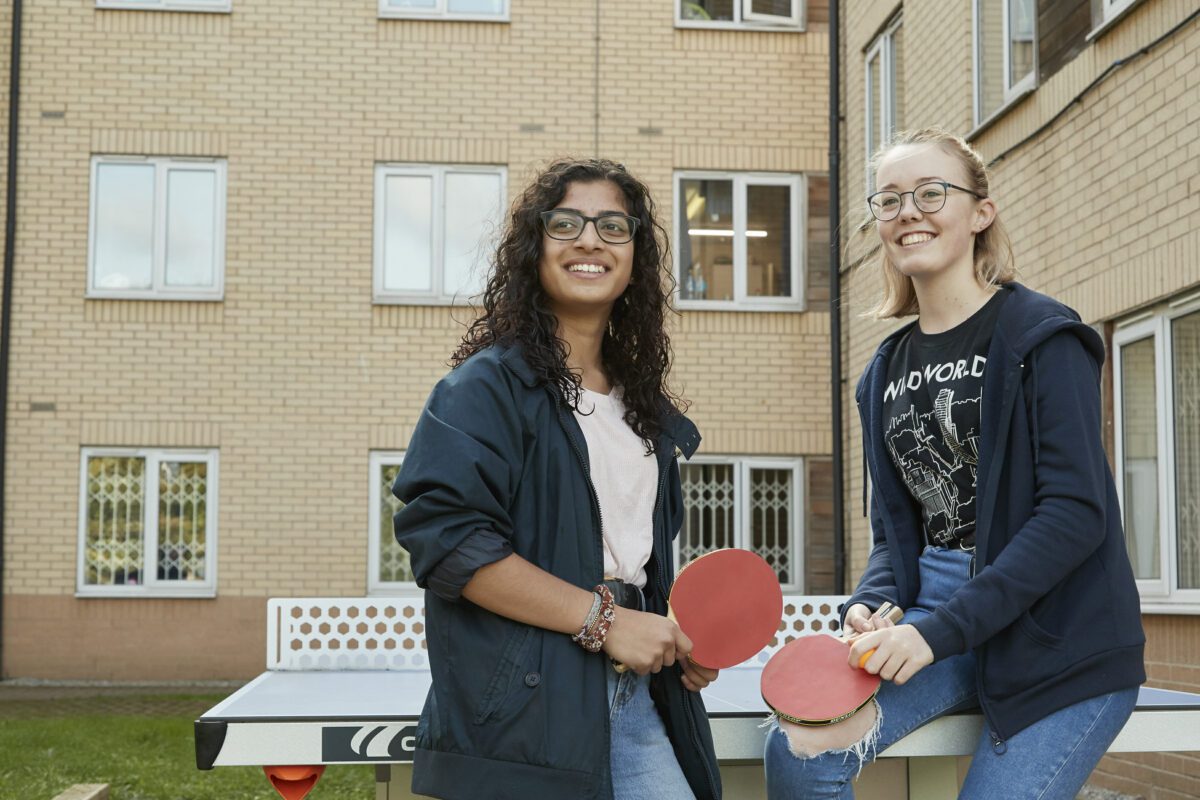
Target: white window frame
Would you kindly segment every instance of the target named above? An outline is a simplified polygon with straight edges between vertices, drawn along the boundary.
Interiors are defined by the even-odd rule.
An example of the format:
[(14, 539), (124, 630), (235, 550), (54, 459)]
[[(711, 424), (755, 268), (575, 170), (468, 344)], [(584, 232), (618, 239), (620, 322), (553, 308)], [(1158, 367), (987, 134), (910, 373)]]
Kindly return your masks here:
[(1123, 347), (1144, 339), (1153, 339), (1156, 383), (1156, 405), (1158, 461), (1159, 579), (1137, 580), (1143, 613), (1200, 614), (1200, 589), (1178, 589), (1178, 535), (1176, 509), (1174, 430), (1174, 391), (1171, 324), (1174, 319), (1200, 311), (1200, 296), (1194, 295), (1177, 300), (1158, 312), (1133, 318), (1117, 327), (1113, 334), (1113, 413), (1117, 495), (1124, 510), (1123, 396), (1121, 391)]
[(380, 580), (379, 573), (381, 555), (378, 534), (381, 523), (382, 489), (380, 478), (381, 471), (385, 466), (402, 465), (405, 451), (371, 451), (369, 455), (369, 488), (368, 578), (367, 582), (368, 596), (419, 596), (424, 592), (414, 582), (384, 581)]
[(791, 0), (792, 13), (787, 16), (768, 14), (753, 11), (753, 0), (733, 0), (734, 19), (710, 21), (687, 19), (683, 18), (683, 6), (686, 0), (675, 0), (675, 28), (731, 30), (781, 31), (802, 32), (806, 29), (806, 0)]
[[(113, 447), (85, 447), (81, 449), (80, 466), (79, 520), (77, 534), (77, 576), (76, 597), (212, 598), (216, 597), (219, 505), (219, 454), (217, 449), (181, 449)], [(85, 555), (87, 534), (88, 478), (88, 462), (92, 457), (139, 457), (145, 459), (145, 493), (143, 499), (143, 542), (142, 583), (134, 586), (99, 586), (85, 583)], [(205, 581), (171, 581), (157, 579), (158, 512), (159, 494), (158, 480), (159, 464), (164, 461), (206, 462), (205, 533)]]
[[(444, 288), (445, 215), (445, 177), (449, 174), (482, 174), (500, 176), (501, 217), (507, 195), (507, 167), (497, 165), (376, 163), (374, 189), (374, 209), (373, 302), (377, 304), (420, 305), (468, 305), (471, 296), (455, 295)], [(385, 181), (389, 176), (425, 176), (432, 178), (431, 247), (431, 290), (426, 292), (384, 290), (385, 266)]]
[[(225, 264), (227, 165), (225, 159), (95, 155), (91, 159), (89, 215), (87, 285), (85, 296), (90, 299), (134, 299), (200, 301), (218, 301), (223, 299)], [(98, 231), (96, 217), (98, 209), (98, 174), (101, 166), (119, 164), (151, 165), (155, 167), (154, 214), (151, 287), (147, 289), (113, 288), (97, 287), (95, 279), (95, 242)], [(189, 287), (171, 288), (166, 283), (167, 176), (171, 170), (185, 170), (213, 172), (216, 177), (213, 235), (213, 284), (208, 288)]]
[[(1033, 58), (1030, 72), (1014, 85), (1010, 83), (1011, 64), (1010, 7), (1008, 0), (972, 0), (972, 13), (973, 115), (975, 128), (967, 137), (972, 138), (993, 120), (1001, 116), (1021, 99), (1036, 89), (1038, 72), (1038, 35), (1036, 2), (1033, 11)], [(998, 108), (986, 114), (982, 106), (982, 90), (983, 71), (980, 59), (982, 55), (980, 45), (979, 7), (981, 3), (997, 3), (1001, 3), (1002, 15), (1003, 54), (1002, 63), (1003, 100)]]
[[(733, 546), (744, 549), (750, 549), (748, 539), (751, 527), (751, 507), (746, 494), (749, 490), (751, 469), (791, 470), (793, 486), (791, 515), (792, 527), (789, 533), (789, 542), (792, 549), (791, 555), (792, 573), (797, 580), (780, 586), (785, 593), (800, 593), (804, 591), (805, 570), (806, 504), (805, 466), (803, 457), (740, 456), (732, 455), (696, 455), (685, 462), (680, 460), (680, 465), (733, 465), (735, 506)], [(676, 570), (680, 569), (680, 540), (677, 535), (673, 547), (673, 557)]]
[[(673, 227), (677, 242), (673, 252), (677, 307), (682, 310), (791, 311), (800, 311), (805, 309), (805, 268), (807, 249), (808, 189), (806, 173), (786, 173), (709, 171), (685, 170), (676, 172), (674, 180)], [(680, 260), (682, 237), (688, 235), (681, 227), (687, 222), (680, 210), (683, 180), (731, 180), (733, 184), (733, 234), (734, 298), (730, 300), (683, 299), (682, 294), (685, 278)], [(746, 290), (747, 278), (747, 188), (751, 185), (789, 186), (793, 249), (790, 270), (793, 295), (789, 297), (749, 297)]]
[(389, 6), (387, 0), (379, 0), (378, 7), (378, 17), (385, 19), (425, 19), (457, 21), (495, 22), (506, 23), (510, 22), (510, 0), (502, 0), (502, 12), (496, 15), (451, 13), (447, 9), (447, 0), (437, 0), (435, 8), (430, 9), (412, 8), (400, 9)]
[[(868, 197), (874, 190), (874, 176), (870, 168), (870, 161), (876, 150), (895, 134), (897, 127), (896, 113), (895, 34), (903, 25), (902, 15), (897, 15), (876, 39), (867, 52), (864, 61), (865, 97), (865, 157), (866, 193)], [(872, 97), (876, 90), (871, 78), (871, 62), (876, 58), (880, 59), (880, 74), (881, 84), (879, 88), (880, 108), (876, 110), (872, 106)], [(885, 138), (883, 142), (873, 142), (877, 110), (884, 122)]]
[(232, 0), (96, 0), (96, 8), (103, 9), (142, 10), (227, 13), (232, 11)]

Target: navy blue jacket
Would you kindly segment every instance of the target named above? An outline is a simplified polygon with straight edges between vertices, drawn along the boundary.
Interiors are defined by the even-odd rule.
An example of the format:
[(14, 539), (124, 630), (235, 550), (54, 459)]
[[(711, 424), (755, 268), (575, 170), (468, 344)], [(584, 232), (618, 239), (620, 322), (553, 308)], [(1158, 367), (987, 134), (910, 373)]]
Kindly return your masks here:
[[(1013, 282), (1001, 289), (1011, 293), (1000, 310), (987, 357), (981, 408), (981, 441), (977, 473), (976, 574), (946, 604), (915, 624), (938, 660), (973, 649), (977, 655), (979, 702), (995, 738), (1003, 740), (1054, 711), (1093, 696), (1138, 685), (1145, 680), (1140, 603), (1126, 549), (1116, 491), (1102, 444), (1100, 374), (1105, 352), (1101, 338), (1068, 307)], [(864, 434), (864, 450), (873, 488), (871, 515), (874, 543), (867, 569), (850, 601), (874, 608), (886, 600), (907, 608), (919, 593), (918, 558), (925, 542), (920, 509), (904, 485), (884, 447), (882, 410), (888, 360), (899, 337), (912, 327), (911, 323), (885, 339), (859, 381), (856, 393)]]
[[(478, 530), (493, 532), (509, 540), (515, 553), (557, 577), (588, 590), (603, 579), (602, 522), (590, 477), (586, 442), (573, 414), (556, 389), (539, 384), (517, 348), (491, 347), (474, 355), (436, 384), (419, 419), (392, 492), (406, 504), (394, 519), (396, 538), (409, 553), (417, 584), (424, 587), (439, 562)], [(463, 599), (454, 601), (426, 591), (426, 638), (433, 681), (418, 727), (412, 790), (443, 798), (611, 798), (606, 655), (586, 653), (569, 636), (511, 621)], [(694, 425), (672, 409), (657, 445), (659, 484), (654, 516), (654, 539), (646, 589), (648, 609), (663, 615), (673, 575), (672, 542), (683, 521), (683, 505), (676, 448), (689, 458), (700, 441)], [(651, 691), (684, 773), (698, 800), (718, 800), (721, 788), (708, 719), (700, 696), (684, 689), (678, 667), (666, 668), (652, 678)]]

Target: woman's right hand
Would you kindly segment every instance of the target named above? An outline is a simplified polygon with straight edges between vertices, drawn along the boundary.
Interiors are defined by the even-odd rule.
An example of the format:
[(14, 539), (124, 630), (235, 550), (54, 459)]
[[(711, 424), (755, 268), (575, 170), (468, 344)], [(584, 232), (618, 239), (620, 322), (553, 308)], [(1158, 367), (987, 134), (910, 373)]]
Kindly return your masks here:
[(885, 620), (874, 618), (869, 608), (864, 604), (856, 603), (847, 610), (844, 622), (843, 633), (846, 637), (875, 631), (880, 627), (884, 627)]
[(659, 672), (664, 666), (670, 666), (687, 658), (692, 649), (692, 643), (675, 622), (658, 614), (636, 611), (617, 606), (614, 610), (615, 617), (602, 649), (610, 658), (623, 664), (640, 675)]

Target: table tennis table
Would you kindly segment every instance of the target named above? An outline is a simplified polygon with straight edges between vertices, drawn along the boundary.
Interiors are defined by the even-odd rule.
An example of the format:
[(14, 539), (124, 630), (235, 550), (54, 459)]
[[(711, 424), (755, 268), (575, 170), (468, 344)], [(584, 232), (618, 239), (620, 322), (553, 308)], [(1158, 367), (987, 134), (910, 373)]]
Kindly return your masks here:
[[(423, 640), (423, 606), (419, 598), (342, 598), (269, 601), (268, 667), (273, 667), (203, 714), (195, 723), (196, 758), (200, 769), (238, 765), (289, 765), (376, 764), (377, 800), (412, 797), (407, 788), (418, 717), (431, 681), (418, 640)], [(765, 659), (792, 637), (835, 627), (841, 597), (788, 597), (780, 638), (746, 665), (726, 670), (703, 693), (721, 769), (761, 764), (768, 710), (759, 693), (759, 680)], [(907, 759), (908, 795), (912, 798), (955, 798), (959, 783), (959, 757), (972, 754), (982, 729), (981, 714), (968, 712), (944, 717), (917, 730), (879, 755), (881, 759)], [(1200, 751), (1200, 695), (1143, 687), (1133, 716), (1112, 745), (1110, 752)], [(762, 796), (750, 789), (744, 796)]]

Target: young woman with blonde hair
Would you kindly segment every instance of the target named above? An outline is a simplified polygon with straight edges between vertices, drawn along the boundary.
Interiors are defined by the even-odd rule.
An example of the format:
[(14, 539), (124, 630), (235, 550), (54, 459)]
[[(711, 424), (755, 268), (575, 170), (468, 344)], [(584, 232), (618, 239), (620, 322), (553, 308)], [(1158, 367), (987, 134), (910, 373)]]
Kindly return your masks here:
[[(882, 319), (918, 317), (883, 340), (856, 390), (872, 494), (871, 517), (874, 544), (865, 572), (844, 611), (843, 628), (858, 635), (849, 653), (852, 666), (873, 649), (864, 669), (885, 679), (875, 702), (845, 722), (822, 729), (783, 724), (767, 738), (766, 763), (769, 798), (853, 798), (851, 782), (864, 762), (924, 723), (953, 711), (980, 706), (986, 723), (960, 798), (1072, 799), (1132, 712), (1144, 673), (1139, 599), (1127, 555), (1115, 488), (1102, 445), (1100, 379), (1104, 350), (1101, 338), (1068, 307), (1015, 283), (1011, 254), (981, 156), (960, 138), (939, 129), (901, 133), (873, 159), (877, 189), (868, 199), (885, 291), (873, 314)], [(907, 610), (896, 626), (870, 614), (886, 600)]]

